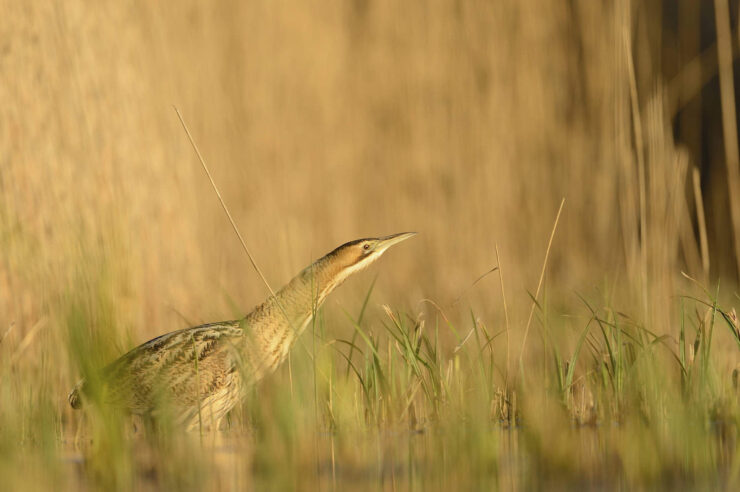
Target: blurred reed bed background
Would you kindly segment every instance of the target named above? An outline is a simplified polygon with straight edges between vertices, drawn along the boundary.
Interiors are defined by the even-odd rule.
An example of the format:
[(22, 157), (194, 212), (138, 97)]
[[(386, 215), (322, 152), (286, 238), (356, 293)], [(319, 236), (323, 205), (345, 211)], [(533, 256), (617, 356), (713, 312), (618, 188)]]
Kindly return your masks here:
[[(0, 331), (1, 453), (8, 459), (0, 474), (12, 483), (37, 488), (89, 479), (96, 485), (253, 486), (288, 462), (287, 486), (336, 486), (337, 460), (342, 478), (372, 487), (429, 484), (418, 476), (435, 469), (444, 477), (439, 486), (461, 480), (515, 487), (537, 485), (536, 475), (569, 484), (629, 486), (698, 479), (737, 480), (737, 397), (731, 382), (739, 348), (730, 308), (737, 303), (739, 206), (738, 161), (733, 60), (738, 50), (737, 2), (532, 2), (354, 2), (181, 2), (176, 5), (145, 2), (3, 2), (0, 26)], [(174, 114), (173, 104), (183, 113), (248, 244), (273, 287), (280, 286), (311, 261), (347, 240), (415, 229), (422, 234), (334, 295), (292, 359), (237, 412), (230, 427), (251, 436), (208, 452), (192, 443), (178, 447), (180, 435), (140, 453), (114, 418), (102, 414), (90, 430), (67, 406), (66, 393), (78, 377), (157, 334), (200, 323), (241, 316), (268, 295), (238, 244)], [(573, 434), (572, 422), (622, 422), (605, 437)], [(367, 422), (426, 431), (418, 440), (366, 431)], [(80, 451), (70, 443), (89, 433), (96, 444), (70, 463), (61, 458)], [(643, 427), (623, 414), (663, 415), (668, 423)], [(370, 381), (392, 370), (395, 359), (399, 376), (394, 390)], [(493, 421), (516, 427), (520, 411), (525, 431), (479, 431)], [(563, 198), (542, 287), (537, 288), (550, 235)], [(362, 388), (365, 413), (335, 395), (357, 395)], [(582, 329), (598, 321), (602, 336), (585, 335)], [(692, 376), (693, 360), (712, 361), (699, 374)], [(681, 394), (687, 403), (666, 409), (666, 400)], [(421, 353), (429, 369), (413, 369)], [(136, 459), (154, 453), (145, 466)]]

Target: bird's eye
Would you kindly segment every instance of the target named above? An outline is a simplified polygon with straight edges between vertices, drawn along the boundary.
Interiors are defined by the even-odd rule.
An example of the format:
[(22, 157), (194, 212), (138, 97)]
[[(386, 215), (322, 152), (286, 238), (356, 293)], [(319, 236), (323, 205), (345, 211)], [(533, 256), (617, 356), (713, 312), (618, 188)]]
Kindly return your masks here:
[(368, 249), (369, 251), (370, 247), (369, 243), (365, 243), (363, 246), (363, 250), (367, 251)]

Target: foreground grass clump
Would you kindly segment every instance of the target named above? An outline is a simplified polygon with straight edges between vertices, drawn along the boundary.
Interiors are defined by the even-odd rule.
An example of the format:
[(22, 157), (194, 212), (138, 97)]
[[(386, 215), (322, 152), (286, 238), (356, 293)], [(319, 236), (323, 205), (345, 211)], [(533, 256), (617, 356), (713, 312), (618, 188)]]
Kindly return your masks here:
[[(288, 364), (251, 392), (220, 432), (185, 433), (162, 419), (150, 426), (104, 406), (90, 405), (84, 413), (69, 410), (64, 399), (77, 373), (91, 374), (118, 350), (110, 342), (127, 330), (119, 324), (102, 274), (96, 282), (77, 282), (86, 287), (62, 298), (59, 318), (46, 321), (66, 330), (67, 351), (53, 350), (53, 337), (39, 339), (39, 360), (31, 365), (15, 354), (18, 348), (4, 343), (0, 390), (6, 403), (0, 411), (1, 476), (17, 489), (57, 485), (113, 488), (152, 487), (212, 489), (273, 486), (303, 488), (332, 487), (443, 489), (462, 486), (530, 488), (547, 486), (609, 488), (736, 487), (740, 468), (737, 433), (740, 410), (734, 369), (740, 344), (734, 311), (723, 309), (709, 293), (705, 299), (683, 298), (676, 302), (677, 335), (659, 335), (620, 311), (576, 296), (570, 316), (555, 312), (545, 302), (536, 306), (537, 333), (518, 367), (513, 357), (507, 368), (505, 332), (493, 330), (474, 314), (454, 316), (426, 302), (427, 311), (414, 314), (388, 308), (374, 309), (371, 288), (358, 314), (320, 311), (310, 331), (295, 348)], [(121, 333), (108, 337), (92, 336), (91, 327), (104, 326)]]
[(47, 315), (25, 337), (2, 336), (0, 372), (0, 478), (16, 490), (58, 487), (229, 489), (238, 487), (345, 488), (407, 487), (422, 490), (467, 486), (526, 489), (550, 486), (589, 488), (736, 487), (740, 465), (737, 436), (740, 417), (736, 370), (740, 341), (735, 312), (720, 305), (713, 293), (673, 298), (663, 311), (672, 313), (672, 323), (660, 334), (636, 319), (638, 310), (621, 309), (578, 295), (554, 309), (547, 299), (535, 304), (532, 334), (519, 362), (521, 323), (487, 322), (460, 304), (444, 309), (431, 302), (421, 302), (418, 312), (376, 306), (371, 286), (356, 312), (344, 312), (332, 305), (321, 311), (285, 365), (250, 392), (220, 432), (184, 432), (163, 418), (153, 423), (136, 421), (107, 406), (92, 404), (83, 412), (72, 412), (65, 397), (79, 375), (94, 378), (99, 368), (135, 344), (116, 296), (116, 282), (125, 283), (125, 274), (109, 269), (110, 260), (87, 254), (88, 268), (75, 272), (67, 284), (76, 287), (50, 294)]

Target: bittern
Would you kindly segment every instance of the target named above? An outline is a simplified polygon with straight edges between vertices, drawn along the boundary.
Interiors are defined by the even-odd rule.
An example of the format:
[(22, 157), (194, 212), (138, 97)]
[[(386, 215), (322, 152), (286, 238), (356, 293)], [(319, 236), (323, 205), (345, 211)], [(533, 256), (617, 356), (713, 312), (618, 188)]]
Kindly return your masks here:
[[(159, 408), (163, 406), (176, 423), (190, 429), (201, 425), (218, 428), (221, 420), (241, 399), (246, 389), (272, 372), (285, 360), (292, 346), (330, 293), (350, 276), (364, 269), (377, 260), (390, 247), (416, 234), (401, 233), (385, 237), (361, 239), (343, 244), (304, 269), (286, 285), (242, 319), (207, 324), (171, 332), (153, 339), (133, 349), (103, 369), (100, 375), (101, 387), (100, 398), (104, 403), (117, 405), (133, 414), (148, 417), (156, 416)], [(69, 394), (68, 400), (73, 408), (80, 408), (90, 386), (83, 378)]]

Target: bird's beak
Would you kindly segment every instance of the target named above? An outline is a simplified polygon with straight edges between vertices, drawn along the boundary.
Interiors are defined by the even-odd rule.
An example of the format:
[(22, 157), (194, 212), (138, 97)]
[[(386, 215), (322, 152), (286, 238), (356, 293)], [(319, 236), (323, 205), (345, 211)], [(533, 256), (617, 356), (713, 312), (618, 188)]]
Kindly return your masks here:
[(382, 252), (394, 245), (412, 237), (416, 235), (416, 232), (404, 232), (406, 233), (401, 233), (390, 235), (380, 239), (375, 248), (375, 251)]

